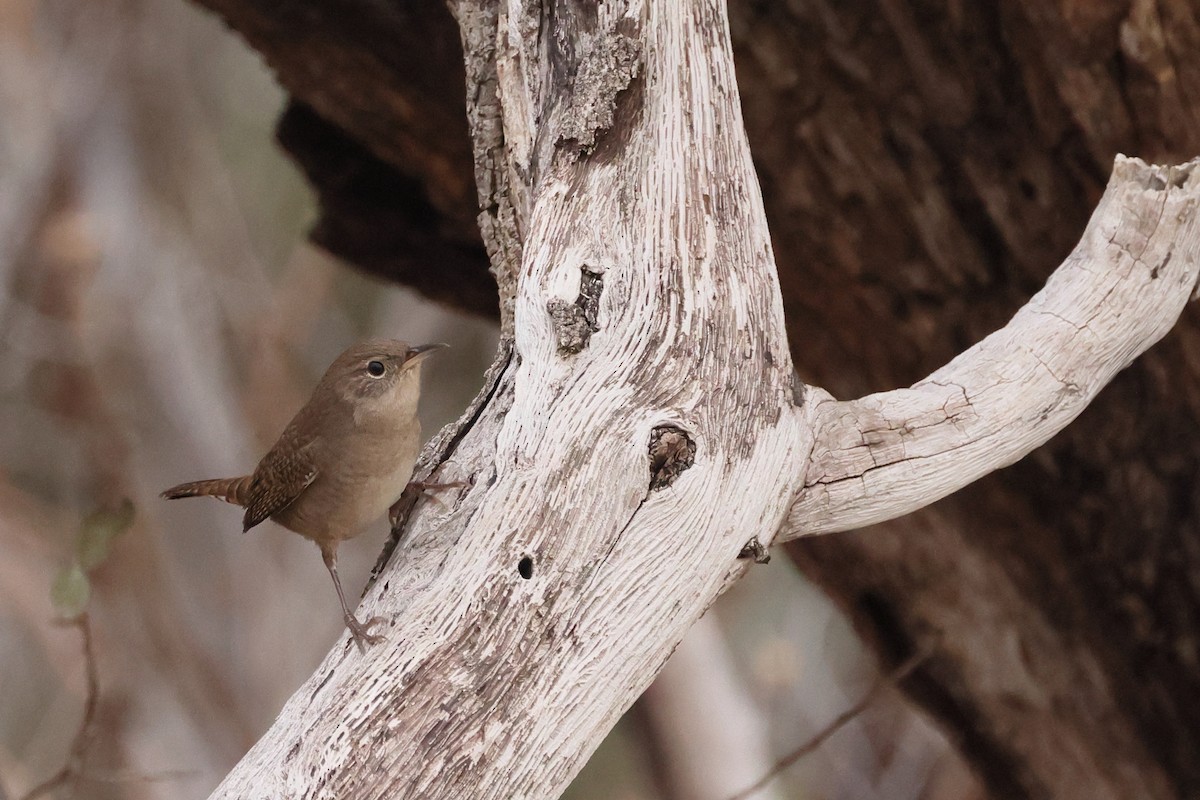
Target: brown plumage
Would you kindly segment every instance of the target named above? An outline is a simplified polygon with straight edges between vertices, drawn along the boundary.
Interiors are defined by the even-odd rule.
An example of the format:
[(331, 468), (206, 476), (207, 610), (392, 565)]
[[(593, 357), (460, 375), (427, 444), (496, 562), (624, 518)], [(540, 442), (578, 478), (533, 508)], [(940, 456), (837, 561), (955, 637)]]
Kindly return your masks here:
[(251, 476), (244, 476), (236, 478), (217, 479), (198, 481), (178, 485), (162, 493), (163, 497), (167, 499), (176, 499), (185, 497), (204, 496), (210, 496), (218, 498), (235, 505), (242, 506), (246, 505)]
[(268, 518), (318, 544), (337, 591), (346, 624), (359, 647), (383, 638), (368, 631), (380, 618), (361, 623), (348, 608), (335, 565), (338, 542), (357, 535), (366, 525), (383, 514), (400, 495), (408, 481), (420, 447), (420, 426), (416, 414), (420, 388), (419, 365), (425, 356), (446, 345), (411, 347), (400, 341), (377, 339), (354, 345), (336, 359), (319, 382), (307, 404), (296, 415), (251, 475), (184, 483), (162, 492), (165, 499), (208, 495), (245, 508), (242, 530), (246, 531)]

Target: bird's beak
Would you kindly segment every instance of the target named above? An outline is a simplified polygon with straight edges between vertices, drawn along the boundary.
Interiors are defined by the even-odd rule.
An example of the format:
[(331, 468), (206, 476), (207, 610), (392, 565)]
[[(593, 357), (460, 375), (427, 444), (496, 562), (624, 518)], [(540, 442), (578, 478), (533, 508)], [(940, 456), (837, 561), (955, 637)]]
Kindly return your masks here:
[(440, 343), (434, 343), (413, 347), (408, 350), (406, 359), (404, 363), (406, 367), (418, 363), (439, 350), (450, 347), (448, 344)]

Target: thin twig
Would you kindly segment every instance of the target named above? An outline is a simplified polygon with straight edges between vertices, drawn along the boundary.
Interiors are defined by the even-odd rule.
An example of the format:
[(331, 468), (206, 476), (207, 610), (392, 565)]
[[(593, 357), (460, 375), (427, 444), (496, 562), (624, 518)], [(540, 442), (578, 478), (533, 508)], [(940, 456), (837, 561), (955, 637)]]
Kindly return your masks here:
[(86, 611), (68, 623), (77, 626), (81, 633), (86, 679), (86, 693), (82, 720), (73, 740), (65, 763), (55, 774), (26, 793), (20, 800), (33, 800), (44, 795), (82, 775), (86, 751), (93, 737), (99, 702), (99, 681), (89, 616)]
[(186, 769), (164, 770), (153, 772), (142, 772), (132, 769), (96, 771), (90, 770), (80, 776), (91, 782), (114, 784), (148, 784), (177, 781), (200, 777), (200, 771), (195, 769)]
[(762, 789), (772, 780), (799, 760), (815, 751), (849, 722), (860, 714), (886, 689), (894, 687), (906, 678), (931, 655), (932, 647), (918, 651), (892, 671), (879, 677), (865, 695), (856, 703), (837, 717), (833, 721), (805, 743), (778, 761), (754, 784), (730, 797), (729, 800), (745, 800)]

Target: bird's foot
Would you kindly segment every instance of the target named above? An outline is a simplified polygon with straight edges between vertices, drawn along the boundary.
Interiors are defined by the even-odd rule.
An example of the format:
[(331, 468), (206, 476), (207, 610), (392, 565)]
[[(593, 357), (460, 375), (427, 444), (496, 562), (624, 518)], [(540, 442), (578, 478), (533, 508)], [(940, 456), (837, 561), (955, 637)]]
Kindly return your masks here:
[[(443, 490), (471, 487), (472, 483), (468, 481), (454, 481), (444, 482), (418, 481), (414, 480), (408, 483), (400, 498), (389, 508), (388, 517), (391, 529), (395, 529), (402, 516), (408, 512), (415, 505), (417, 498), (413, 496), (412, 491), (420, 494), (437, 492)], [(447, 509), (446, 503), (436, 496), (431, 494), (430, 499)]]
[(361, 622), (353, 615), (347, 615), (344, 619), (353, 640), (360, 652), (365, 653), (366, 645), (374, 645), (384, 641), (385, 637), (381, 634), (374, 634), (369, 631), (375, 625), (385, 623), (385, 618), (378, 616), (371, 617), (365, 623)]
[[(443, 490), (469, 487), (471, 483), (464, 481), (452, 481), (443, 483), (427, 481), (410, 481), (401, 497), (389, 508), (388, 519), (394, 529), (406, 504), (416, 503), (409, 492), (410, 488), (420, 493), (430, 493)], [(446, 504), (439, 497), (431, 495), (433, 501), (446, 508)]]

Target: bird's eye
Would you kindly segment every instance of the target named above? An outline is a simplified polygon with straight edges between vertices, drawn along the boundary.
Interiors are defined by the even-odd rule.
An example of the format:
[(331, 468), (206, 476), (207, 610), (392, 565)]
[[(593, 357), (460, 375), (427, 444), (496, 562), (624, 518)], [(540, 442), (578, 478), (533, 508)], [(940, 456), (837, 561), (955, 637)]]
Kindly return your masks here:
[(370, 376), (374, 378), (381, 378), (385, 373), (385, 365), (380, 360), (370, 360), (367, 365), (367, 371)]

